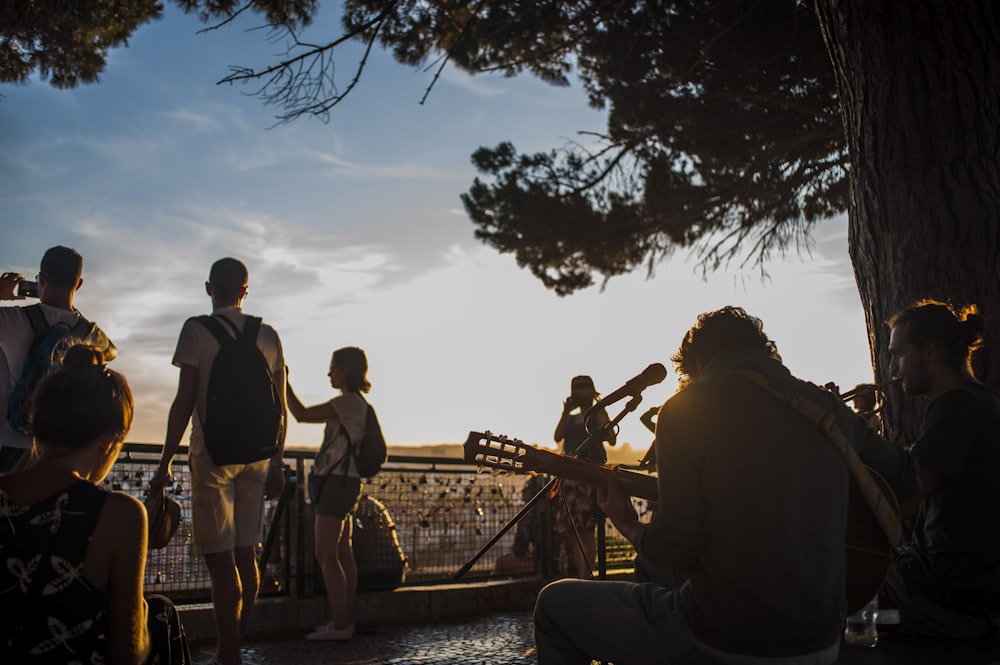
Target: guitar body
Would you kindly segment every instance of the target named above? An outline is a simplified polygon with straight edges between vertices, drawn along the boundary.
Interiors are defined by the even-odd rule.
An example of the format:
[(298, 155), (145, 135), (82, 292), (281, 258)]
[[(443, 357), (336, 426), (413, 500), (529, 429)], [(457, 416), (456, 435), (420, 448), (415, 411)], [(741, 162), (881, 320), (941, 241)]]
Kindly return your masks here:
[[(852, 613), (867, 604), (878, 592), (886, 578), (892, 558), (892, 549), (882, 528), (855, 482), (851, 481), (847, 521), (845, 533), (846, 593), (849, 611)], [(876, 484), (898, 514), (898, 506), (893, 493), (887, 483), (876, 471), (868, 469)]]
[[(603, 465), (529, 446), (518, 440), (488, 433), (471, 432), (464, 445), (464, 458), (466, 462), (513, 473), (541, 472), (606, 488), (610, 478), (617, 478), (623, 493), (653, 501), (658, 501), (657, 477), (651, 475)], [(892, 557), (892, 551), (887, 538), (856, 484), (851, 481), (845, 541), (846, 577), (845, 591), (849, 609), (852, 613), (866, 604), (877, 594), (885, 579)], [(898, 508), (891, 490), (885, 480), (875, 472), (868, 469), (879, 488), (894, 507)]]

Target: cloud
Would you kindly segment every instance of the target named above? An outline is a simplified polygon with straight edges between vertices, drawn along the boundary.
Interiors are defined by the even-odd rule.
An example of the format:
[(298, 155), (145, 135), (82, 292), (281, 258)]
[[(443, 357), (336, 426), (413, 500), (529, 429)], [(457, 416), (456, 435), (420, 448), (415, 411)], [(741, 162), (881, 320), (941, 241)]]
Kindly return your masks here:
[(452, 182), (465, 182), (468, 176), (464, 173), (444, 171), (422, 164), (405, 164), (371, 165), (353, 162), (328, 152), (316, 151), (311, 151), (310, 155), (319, 163), (329, 167), (328, 173), (335, 176), (349, 176), (378, 179), (385, 178), (419, 179)]
[[(229, 112), (224, 115), (217, 113), (210, 113), (208, 107), (201, 107), (205, 110), (197, 111), (190, 108), (179, 108), (163, 112), (162, 116), (175, 128), (187, 128), (195, 135), (201, 135), (224, 129), (232, 123), (234, 114)], [(227, 119), (226, 124), (221, 121), (222, 117)], [(229, 111), (235, 110), (230, 107), (225, 110)]]
[[(484, 74), (472, 75), (453, 66), (446, 65), (441, 75), (441, 81), (479, 97), (492, 98), (510, 94), (510, 86), (494, 85), (491, 79), (491, 75)], [(492, 75), (499, 77), (500, 75)]]

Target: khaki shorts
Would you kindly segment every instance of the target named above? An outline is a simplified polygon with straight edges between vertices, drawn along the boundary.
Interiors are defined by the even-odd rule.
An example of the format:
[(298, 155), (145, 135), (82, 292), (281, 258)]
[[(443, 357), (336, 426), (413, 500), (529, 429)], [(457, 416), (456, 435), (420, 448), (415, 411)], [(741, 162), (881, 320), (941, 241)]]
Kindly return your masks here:
[(196, 553), (203, 554), (225, 552), (240, 547), (254, 547), (260, 542), (264, 499), (264, 486), (269, 464), (269, 459), (247, 464), (216, 466), (207, 452), (202, 452), (190, 458), (193, 533)]

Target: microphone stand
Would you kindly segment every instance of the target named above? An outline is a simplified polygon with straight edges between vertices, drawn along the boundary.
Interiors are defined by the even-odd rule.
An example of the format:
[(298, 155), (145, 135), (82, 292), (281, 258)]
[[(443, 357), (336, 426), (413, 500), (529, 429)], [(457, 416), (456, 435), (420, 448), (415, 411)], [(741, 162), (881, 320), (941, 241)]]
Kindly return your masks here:
[[(476, 562), (492, 548), (513, 526), (517, 524), (538, 501), (548, 493), (559, 479), (553, 476), (547, 484), (528, 501), (517, 514), (513, 517), (466, 563), (454, 574), (452, 579), (456, 581), (460, 579), (474, 566)], [(629, 401), (624, 408), (615, 418), (593, 432), (588, 431), (588, 437), (575, 449), (567, 456), (574, 457), (579, 457), (595, 439), (599, 442), (603, 442), (609, 436), (620, 421), (629, 413), (635, 410), (642, 399), (640, 394), (635, 394)], [(606, 575), (606, 560), (603, 564), (600, 560), (603, 553), (603, 534), (599, 533), (599, 577), (603, 579)], [(600, 520), (599, 528), (603, 527), (605, 520)]]

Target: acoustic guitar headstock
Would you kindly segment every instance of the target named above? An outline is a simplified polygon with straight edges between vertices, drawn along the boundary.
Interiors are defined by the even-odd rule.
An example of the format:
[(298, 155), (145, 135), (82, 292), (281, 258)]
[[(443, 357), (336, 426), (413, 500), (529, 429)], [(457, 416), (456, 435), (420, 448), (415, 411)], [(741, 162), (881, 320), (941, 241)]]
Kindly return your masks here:
[(489, 468), (515, 473), (526, 473), (538, 470), (542, 467), (543, 463), (538, 452), (518, 439), (492, 433), (488, 431), (482, 432), (471, 431), (463, 447), (465, 461)]

